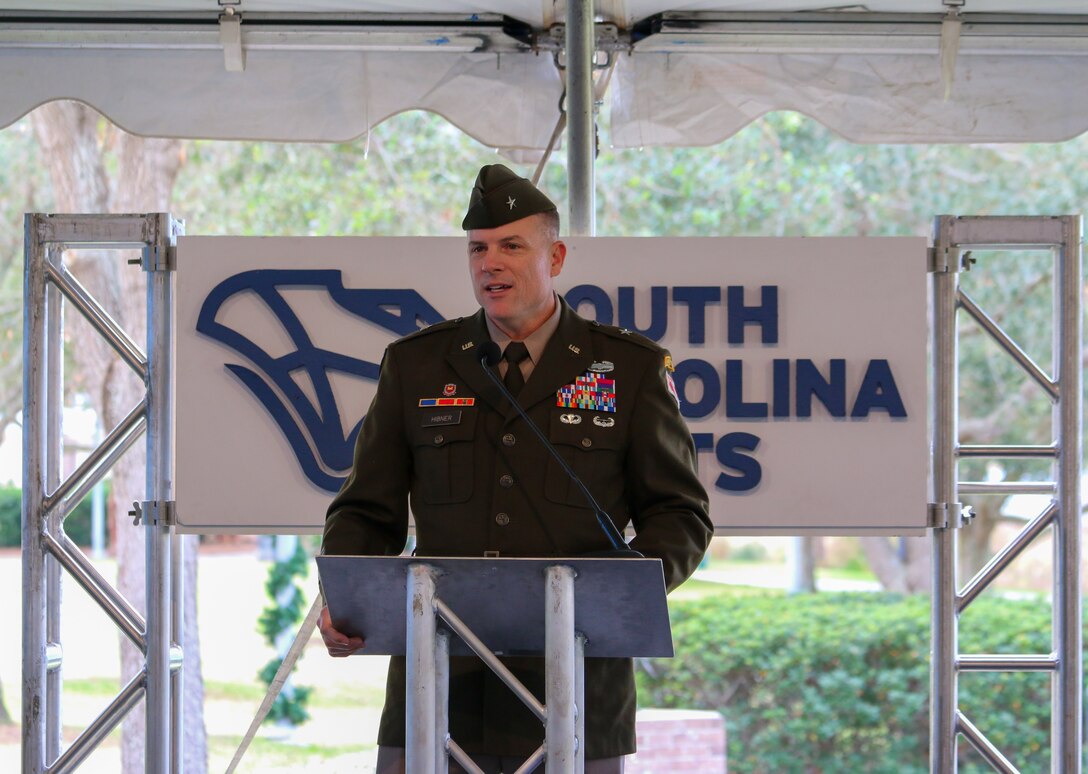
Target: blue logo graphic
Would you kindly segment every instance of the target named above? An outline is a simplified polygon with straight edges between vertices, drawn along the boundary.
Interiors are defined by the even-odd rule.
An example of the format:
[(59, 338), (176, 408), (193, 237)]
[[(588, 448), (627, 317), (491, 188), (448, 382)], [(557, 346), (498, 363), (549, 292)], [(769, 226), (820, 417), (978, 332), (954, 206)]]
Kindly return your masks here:
[[(325, 289), (331, 301), (347, 312), (388, 331), (395, 339), (445, 319), (417, 291), (409, 289), (345, 289), (340, 270), (255, 270), (243, 272), (224, 280), (209, 293), (200, 311), (196, 327), (197, 331), (233, 349), (252, 364), (252, 368), (234, 364), (224, 365), (268, 411), (290, 445), (305, 476), (316, 486), (335, 494), (352, 466), (353, 448), (363, 419), (346, 432), (329, 380), (330, 373), (341, 372), (377, 381), (380, 364), (315, 347), (302, 321), (282, 294), (282, 290)], [(272, 356), (244, 334), (215, 320), (224, 302), (238, 294), (252, 294), (261, 299), (280, 324), (295, 350), (277, 358)], [(294, 376), (303, 371), (314, 387), (316, 404), (302, 391)]]

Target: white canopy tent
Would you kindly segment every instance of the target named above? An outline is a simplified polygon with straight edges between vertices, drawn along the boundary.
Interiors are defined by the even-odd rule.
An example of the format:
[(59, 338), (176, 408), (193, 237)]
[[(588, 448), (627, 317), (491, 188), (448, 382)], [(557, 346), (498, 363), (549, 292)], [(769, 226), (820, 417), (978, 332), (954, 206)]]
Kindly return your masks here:
[[(612, 145), (712, 145), (769, 111), (802, 111), (854, 141), (865, 142), (949, 142), (1058, 141), (1088, 131), (1088, 0), (874, 0), (866, 5), (828, 9), (817, 0), (671, 3), (654, 0), (597, 0), (595, 29), (559, 0), (520, 0), (483, 2), (307, 0), (0, 0), (0, 128), (51, 99), (84, 100), (130, 132), (154, 136), (295, 141), (347, 141), (402, 110), (421, 109), (437, 112), (486, 145), (537, 154), (546, 148), (569, 102), (569, 171), (573, 233), (592, 233), (592, 137), (587, 69), (595, 49), (598, 94), (612, 100)], [(1055, 630), (1062, 656), (1000, 661), (999, 666), (1061, 672), (1055, 687), (1055, 770), (1079, 770), (1081, 706), (1079, 559), (1078, 522), (1069, 521), (1068, 584)], [(956, 733), (966, 733), (955, 716), (955, 658), (953, 518), (935, 521), (936, 585), (931, 730), (933, 771), (951, 771)], [(149, 565), (158, 569), (148, 593), (157, 621), (147, 623), (148, 771), (170, 771), (169, 694), (168, 568), (161, 539), (169, 532), (150, 514)], [(34, 631), (33, 648), (24, 647), (24, 679), (40, 687), (45, 670), (44, 630)], [(43, 771), (44, 723), (36, 719), (34, 729), (25, 729), (24, 770)], [(111, 723), (126, 712), (143, 688), (134, 682), (108, 709)], [(149, 255), (166, 254), (165, 229), (146, 239)], [(1079, 316), (1068, 315), (1078, 346), (1066, 348), (1079, 358)], [(166, 303), (148, 303), (161, 325)], [(565, 96), (566, 52), (570, 52), (570, 95)], [(991, 669), (992, 662), (976, 658), (974, 669)], [(1079, 297), (1079, 274), (1066, 284)], [(1079, 467), (1079, 431), (1071, 461)], [(975, 730), (975, 748), (991, 751)], [(148, 416), (169, 427), (149, 403)], [(946, 496), (937, 506), (959, 506)]]
[[(0, 126), (10, 124), (43, 102), (65, 98), (86, 101), (129, 131), (145, 135), (289, 141), (347, 141), (402, 110), (435, 111), (487, 146), (538, 152), (546, 147), (560, 113), (564, 88), (559, 56), (566, 3), (536, 0), (478, 2), (321, 0), (0, 0)], [(603, 0), (597, 3), (596, 48), (612, 60), (612, 145), (705, 145), (719, 142), (768, 111), (787, 109), (807, 114), (855, 142), (953, 142), (1060, 141), (1088, 131), (1088, 4), (1083, 0), (882, 0), (830, 10), (820, 0), (668, 3), (661, 0)]]

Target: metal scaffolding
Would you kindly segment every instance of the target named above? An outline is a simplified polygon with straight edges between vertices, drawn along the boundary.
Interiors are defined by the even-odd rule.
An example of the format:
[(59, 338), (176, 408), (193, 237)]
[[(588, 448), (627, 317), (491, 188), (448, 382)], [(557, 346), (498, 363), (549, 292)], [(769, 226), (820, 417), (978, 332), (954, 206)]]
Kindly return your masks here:
[[(967, 671), (1014, 672), (1048, 672), (1052, 674), (1051, 771), (1070, 774), (1081, 772), (1083, 714), (1082, 697), (1081, 524), (1080, 470), (1082, 453), (1081, 396), (1081, 217), (941, 217), (936, 219), (931, 270), (933, 274), (933, 366), (934, 376), (932, 462), (934, 502), (930, 504), (933, 554), (933, 590), (931, 633), (930, 771), (936, 774), (953, 774), (957, 769), (957, 742), (961, 734), (997, 772), (1018, 772), (1016, 767), (958, 707), (958, 674)], [(958, 309), (975, 321), (1047, 395), (1053, 406), (1053, 444), (1040, 445), (962, 445), (958, 438)], [(1054, 547), (1053, 564), (1052, 650), (1049, 654), (963, 655), (958, 648), (959, 615), (1048, 527), (1052, 527)], [(959, 287), (959, 273), (969, 267), (968, 251), (981, 249), (1002, 250), (1050, 249), (1054, 256), (1054, 307), (1053, 374), (1048, 374)], [(1052, 503), (1036, 516), (962, 588), (956, 579), (957, 530), (970, 521), (958, 496), (965, 494), (1011, 494), (1016, 493), (1052, 493)], [(1025, 458), (1052, 460), (1053, 482), (959, 482), (958, 460), (968, 458), (1000, 459)]]
[[(145, 701), (147, 724), (145, 771), (160, 774), (180, 771), (181, 695), (181, 543), (172, 526), (173, 434), (173, 310), (173, 247), (183, 225), (166, 214), (126, 215), (57, 215), (29, 214), (25, 217), (24, 336), (24, 455), (22, 549), (23, 575), (23, 631), (22, 764), (24, 772), (67, 772), (76, 769), (142, 697)], [(63, 341), (62, 298), (75, 308), (146, 385), (146, 395), (68, 477), (61, 480), (61, 418), (63, 387)], [(67, 748), (61, 752), (61, 695), (63, 652), (60, 637), (61, 569), (68, 573), (145, 656), (145, 666)], [(136, 504), (135, 515), (144, 522), (146, 546), (147, 621), (109, 583), (64, 532), (63, 520), (143, 433), (146, 437), (147, 459), (146, 500)], [(147, 279), (147, 354), (71, 274), (63, 261), (66, 249), (138, 249)]]
[[(147, 772), (179, 772), (182, 719), (180, 704), (181, 630), (180, 544), (172, 526), (172, 245), (182, 226), (167, 215), (111, 216), (34, 214), (26, 216), (23, 585), (24, 590), (23, 772), (73, 771), (143, 696), (147, 699)], [(1045, 671), (1053, 674), (1053, 771), (1081, 771), (1081, 656), (1080, 526), (1081, 393), (1080, 218), (939, 218), (933, 253), (934, 351), (933, 460), (934, 501), (931, 505), (934, 555), (931, 706), (931, 771), (955, 772), (957, 738), (960, 733), (999, 771), (1014, 772), (1016, 768), (957, 707), (957, 674), (962, 671)], [(1049, 396), (1054, 406), (1055, 443), (1041, 446), (968, 446), (958, 444), (957, 359), (957, 312), (960, 308), (978, 322)], [(147, 500), (139, 504), (146, 532), (148, 612), (147, 622), (102, 577), (63, 531), (63, 519), (146, 430), (148, 451)], [(145, 667), (66, 750), (60, 751), (61, 642), (59, 637), (60, 579), (63, 567), (146, 656)], [(145, 382), (148, 393), (69, 477), (60, 480), (60, 416), (62, 389), (62, 297), (75, 308)], [(1053, 652), (1035, 655), (959, 655), (958, 616), (1048, 526), (1055, 532)], [(1055, 374), (1048, 375), (957, 285), (966, 250), (1046, 248), (1055, 252)], [(956, 584), (956, 530), (964, 524), (959, 494), (992, 492), (1053, 492), (1055, 500), (962, 589)], [(89, 295), (63, 264), (64, 250), (76, 247), (142, 250), (142, 268), (147, 272), (148, 356)], [(1054, 483), (995, 484), (957, 481), (959, 458), (1052, 458), (1057, 469)]]

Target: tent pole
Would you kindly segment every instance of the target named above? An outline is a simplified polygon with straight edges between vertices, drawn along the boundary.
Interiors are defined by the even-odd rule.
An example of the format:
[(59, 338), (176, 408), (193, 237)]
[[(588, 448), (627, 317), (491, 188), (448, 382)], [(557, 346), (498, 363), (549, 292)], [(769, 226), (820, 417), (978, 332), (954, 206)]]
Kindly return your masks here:
[(1083, 706), (1081, 560), (1081, 513), (1080, 468), (1083, 446), (1081, 381), (1082, 329), (1081, 223), (1079, 217), (1065, 217), (1063, 221), (1063, 243), (1058, 251), (1055, 290), (1055, 356), (1060, 394), (1055, 413), (1059, 449), (1057, 497), (1059, 508), (1054, 541), (1053, 642), (1058, 658), (1058, 672), (1053, 676), (1051, 771), (1079, 774), (1082, 764)]
[[(956, 774), (956, 739), (958, 624), (956, 609), (956, 524), (937, 524), (931, 531), (932, 555), (932, 577), (930, 694), (930, 774)], [(932, 494), (936, 504), (955, 507), (957, 499), (956, 445), (958, 437), (958, 363), (956, 313), (958, 275), (954, 266), (932, 274), (933, 328), (932, 338), (933, 368)], [(950, 243), (951, 217), (943, 216), (936, 219), (934, 229), (934, 247), (937, 253), (951, 253), (951, 260), (959, 261), (959, 257)]]
[(46, 387), (46, 279), (44, 247), (38, 233), (37, 216), (28, 213), (25, 217), (24, 326), (23, 352), (24, 364), (23, 415), (22, 550), (22, 771), (32, 773), (44, 770), (48, 762), (46, 754), (46, 728), (48, 707), (42, 707), (46, 686), (47, 610), (45, 556), (42, 533), (45, 489), (44, 426)]
[(596, 145), (592, 77), (595, 39), (594, 20), (594, 5), (592, 0), (570, 0), (567, 4), (565, 39), (567, 67), (568, 165), (569, 233), (575, 236), (595, 236), (594, 158)]
[[(172, 583), (174, 579), (172, 545), (174, 530), (172, 512), (174, 459), (173, 396), (173, 324), (174, 286), (173, 267), (169, 258), (174, 236), (181, 231), (181, 224), (165, 213), (150, 216), (158, 220), (156, 238), (144, 246), (143, 264), (147, 277), (147, 343), (148, 363), (147, 386), (147, 456), (146, 487), (148, 502), (142, 504), (146, 554), (146, 728), (145, 769), (148, 774), (178, 774), (181, 770), (181, 751), (172, 747), (175, 740), (171, 730), (172, 712), (175, 706), (171, 691), (180, 687), (180, 679), (171, 679), (172, 643), (181, 640), (181, 632), (172, 632), (174, 622), (182, 622), (180, 611), (171, 610), (173, 604), (180, 604), (173, 594)], [(181, 717), (173, 717), (174, 722), (181, 723)]]

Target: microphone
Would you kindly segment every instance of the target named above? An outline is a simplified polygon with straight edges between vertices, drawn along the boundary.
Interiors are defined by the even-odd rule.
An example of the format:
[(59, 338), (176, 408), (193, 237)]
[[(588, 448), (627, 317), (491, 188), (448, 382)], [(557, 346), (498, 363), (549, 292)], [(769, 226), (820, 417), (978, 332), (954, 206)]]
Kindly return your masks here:
[[(600, 527), (612, 546), (612, 550), (592, 553), (585, 555), (590, 557), (635, 558), (644, 558), (641, 553), (629, 547), (609, 515), (604, 511), (578, 476), (570, 467), (559, 452), (527, 414), (524, 409), (498, 376), (492, 369), (502, 360), (499, 346), (493, 341), (487, 341), (480, 346), (480, 361), (482, 368), (489, 378), (512, 405), (567, 475), (577, 485), (594, 512)], [(518, 367), (512, 363), (509, 367)]]

